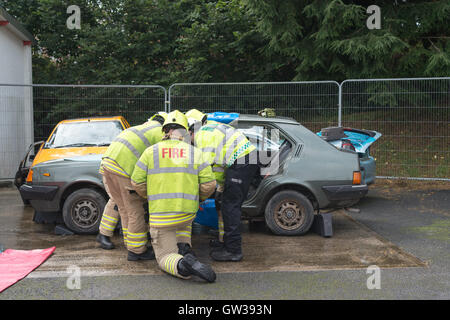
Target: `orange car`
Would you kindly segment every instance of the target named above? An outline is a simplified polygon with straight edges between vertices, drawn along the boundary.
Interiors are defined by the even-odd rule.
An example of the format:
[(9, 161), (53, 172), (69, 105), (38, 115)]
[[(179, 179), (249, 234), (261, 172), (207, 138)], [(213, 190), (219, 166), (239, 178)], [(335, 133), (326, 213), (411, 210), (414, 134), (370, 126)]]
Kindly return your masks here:
[[(46, 142), (41, 141), (31, 145), (25, 157), (20, 164), (15, 180), (15, 185), (19, 188), (24, 182), (32, 183), (32, 169), (36, 164), (52, 160), (92, 154), (103, 154), (113, 139), (122, 131), (130, 127), (130, 125), (123, 116), (113, 116), (111, 117), (97, 117), (63, 120), (56, 125)], [(41, 145), (35, 157), (31, 155), (31, 151), (39, 144)], [(32, 165), (27, 165), (31, 161)]]

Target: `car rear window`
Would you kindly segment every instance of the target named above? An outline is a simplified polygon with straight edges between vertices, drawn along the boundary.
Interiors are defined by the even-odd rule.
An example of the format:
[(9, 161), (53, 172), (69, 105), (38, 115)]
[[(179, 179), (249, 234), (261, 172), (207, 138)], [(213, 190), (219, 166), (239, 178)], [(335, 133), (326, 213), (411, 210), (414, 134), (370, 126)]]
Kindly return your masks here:
[(87, 122), (81, 122), (63, 123), (59, 125), (47, 143), (44, 148), (80, 147), (87, 146), (108, 146), (111, 142), (123, 129), (120, 121), (91, 121)]

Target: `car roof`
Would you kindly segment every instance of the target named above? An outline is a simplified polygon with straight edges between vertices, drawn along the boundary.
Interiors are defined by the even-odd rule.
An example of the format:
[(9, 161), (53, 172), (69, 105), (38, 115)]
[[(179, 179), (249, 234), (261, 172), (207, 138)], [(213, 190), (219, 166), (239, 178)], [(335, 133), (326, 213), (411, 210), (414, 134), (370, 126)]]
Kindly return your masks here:
[(240, 114), (238, 120), (239, 121), (263, 122), (281, 123), (288, 124), (300, 124), (295, 119), (288, 117), (279, 117), (281, 116), (273, 117), (263, 117), (258, 115), (246, 114)]

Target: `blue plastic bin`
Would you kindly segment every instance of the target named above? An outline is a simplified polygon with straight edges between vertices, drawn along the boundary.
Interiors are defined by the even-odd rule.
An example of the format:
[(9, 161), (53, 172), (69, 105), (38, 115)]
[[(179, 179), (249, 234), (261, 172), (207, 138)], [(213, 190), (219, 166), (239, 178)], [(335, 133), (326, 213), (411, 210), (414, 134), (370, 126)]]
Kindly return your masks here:
[(200, 204), (200, 208), (197, 213), (196, 217), (193, 221), (201, 225), (207, 226), (214, 229), (218, 229), (218, 219), (217, 212), (215, 206), (215, 200), (213, 199), (207, 199), (207, 200)]

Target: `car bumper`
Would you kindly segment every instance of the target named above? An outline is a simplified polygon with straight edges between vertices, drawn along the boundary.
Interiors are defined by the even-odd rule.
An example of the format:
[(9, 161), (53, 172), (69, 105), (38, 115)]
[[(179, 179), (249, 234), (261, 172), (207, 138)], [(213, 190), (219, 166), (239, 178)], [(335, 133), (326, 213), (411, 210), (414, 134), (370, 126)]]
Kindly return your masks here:
[(327, 186), (323, 186), (322, 188), (327, 197), (329, 201), (333, 203), (345, 201), (359, 200), (367, 194), (368, 190), (368, 186), (365, 184), (363, 185), (347, 185)]
[(370, 157), (371, 158), (364, 159), (360, 159), (360, 167), (362, 175), (362, 181), (366, 184), (368, 185), (374, 183), (376, 174), (376, 166), (374, 158)]
[(55, 197), (59, 189), (58, 186), (30, 185), (24, 184), (19, 189), (21, 195), (23, 199), (31, 201), (29, 202), (35, 210), (38, 211), (50, 212), (59, 211), (59, 204), (58, 197)]

